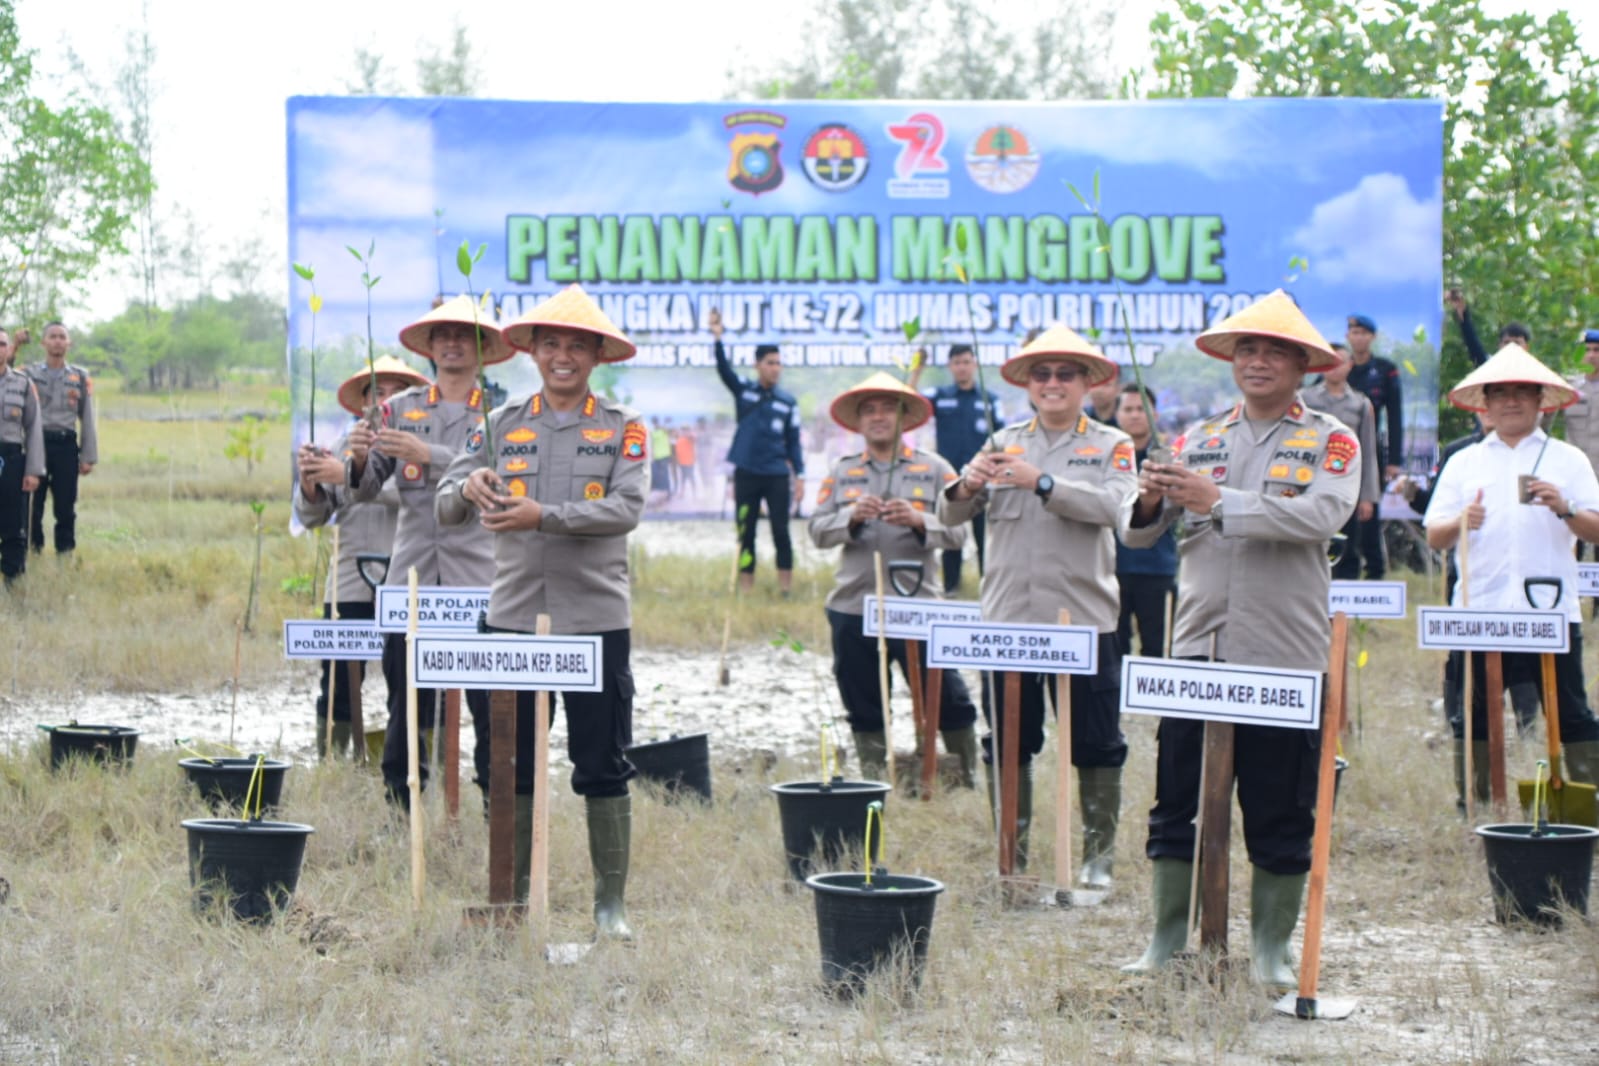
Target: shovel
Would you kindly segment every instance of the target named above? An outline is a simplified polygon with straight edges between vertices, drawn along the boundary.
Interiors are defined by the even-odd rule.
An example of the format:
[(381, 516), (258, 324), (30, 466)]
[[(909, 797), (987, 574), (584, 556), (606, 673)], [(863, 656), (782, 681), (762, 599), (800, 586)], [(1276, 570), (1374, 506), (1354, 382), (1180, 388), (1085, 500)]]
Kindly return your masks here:
[[(1594, 785), (1563, 780), (1561, 769), (1561, 747), (1554, 653), (1544, 652), (1540, 657), (1548, 752), (1549, 773), (1547, 787), (1543, 790), (1547, 805), (1547, 818), (1551, 823), (1599, 827), (1599, 806)], [(1534, 804), (1538, 788), (1536, 779), (1531, 781), (1518, 779), (1518, 797), (1524, 810), (1531, 809), (1535, 820), (1539, 813)], [(1554, 602), (1550, 607), (1558, 606), (1561, 586), (1556, 578), (1530, 578), (1525, 580), (1525, 591), (1531, 604), (1533, 587), (1552, 584), (1556, 590)]]

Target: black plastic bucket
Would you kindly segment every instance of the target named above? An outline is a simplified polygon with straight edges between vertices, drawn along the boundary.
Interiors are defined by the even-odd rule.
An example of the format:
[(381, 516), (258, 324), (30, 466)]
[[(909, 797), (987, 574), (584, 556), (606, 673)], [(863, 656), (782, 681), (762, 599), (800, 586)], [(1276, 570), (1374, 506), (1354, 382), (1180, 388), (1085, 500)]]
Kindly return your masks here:
[[(249, 757), (216, 758), (186, 758), (179, 761), (189, 781), (197, 787), (201, 796), (215, 810), (233, 809), (242, 810), (256, 766), (256, 759)], [(280, 804), (284, 778), (292, 763), (283, 760), (265, 759), (262, 764), (261, 801), (263, 810), (278, 808)]]
[(182, 824), (187, 833), (193, 902), (196, 912), (207, 913), (219, 898), (225, 898), (235, 918), (250, 921), (270, 920), (276, 912), (286, 907), (296, 889), (309, 835), (316, 831), (310, 826), (296, 823), (219, 818), (186, 820)]
[(71, 723), (64, 725), (46, 727), (50, 735), (51, 768), (58, 768), (74, 757), (106, 765), (123, 766), (132, 760), (141, 731), (131, 727), (115, 725)]
[(862, 861), (868, 805), (875, 801), (885, 801), (892, 787), (889, 783), (836, 779), (830, 782), (791, 782), (769, 786), (777, 798), (785, 850), (791, 875), (795, 880), (804, 881), (818, 869), (811, 856), (818, 854), (823, 868), (854, 867)]
[(667, 793), (677, 796), (697, 796), (708, 802), (712, 800), (712, 785), (707, 732), (682, 736), (675, 735), (666, 740), (635, 745), (626, 749), (626, 756), (644, 779), (661, 785)]
[(1558, 824), (1547, 825), (1539, 836), (1532, 835), (1536, 827), (1528, 822), (1478, 826), (1475, 831), (1482, 839), (1494, 901), (1496, 919), (1502, 923), (1523, 920), (1546, 925), (1558, 925), (1561, 920), (1560, 903), (1586, 916), (1595, 843), (1599, 838), (1599, 828)]
[(850, 996), (859, 991), (866, 978), (887, 965), (903, 965), (910, 989), (920, 987), (938, 894), (945, 890), (942, 882), (918, 876), (874, 874), (868, 886), (865, 874), (851, 872), (814, 875), (805, 882), (814, 893), (824, 981), (833, 994)]

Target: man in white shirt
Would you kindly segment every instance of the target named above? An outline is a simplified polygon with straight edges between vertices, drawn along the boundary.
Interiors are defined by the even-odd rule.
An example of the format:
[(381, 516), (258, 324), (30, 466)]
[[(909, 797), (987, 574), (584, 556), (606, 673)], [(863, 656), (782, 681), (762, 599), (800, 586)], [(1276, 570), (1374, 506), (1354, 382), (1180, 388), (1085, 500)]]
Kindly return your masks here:
[[(1578, 540), (1599, 543), (1599, 480), (1583, 451), (1548, 436), (1539, 425), (1540, 413), (1568, 406), (1576, 400), (1575, 390), (1526, 351), (1509, 344), (1449, 393), (1451, 404), (1466, 410), (1488, 412), (1496, 429), (1482, 441), (1464, 450), (1443, 469), (1424, 518), (1429, 546), (1436, 550), (1458, 549), (1462, 528), (1468, 531), (1464, 567), (1452, 602), (1477, 608), (1511, 610), (1550, 606), (1566, 614), (1570, 630), (1569, 651), (1555, 656), (1559, 721), (1568, 773), (1571, 780), (1593, 783), (1599, 776), (1599, 723), (1586, 701), (1581, 658), (1580, 616), (1574, 548)], [(1539, 678), (1539, 655), (1509, 652), (1502, 657), (1506, 685)], [(1485, 681), (1482, 656), (1473, 659), (1473, 736), (1486, 738)], [(1458, 782), (1464, 796), (1462, 721), (1454, 720)], [(1558, 580), (1559, 595), (1532, 592), (1528, 579)], [(1486, 773), (1473, 776), (1479, 799), (1488, 800)], [(1478, 766), (1487, 766), (1486, 740), (1472, 750)], [(1521, 476), (1528, 475), (1527, 502), (1522, 502)]]

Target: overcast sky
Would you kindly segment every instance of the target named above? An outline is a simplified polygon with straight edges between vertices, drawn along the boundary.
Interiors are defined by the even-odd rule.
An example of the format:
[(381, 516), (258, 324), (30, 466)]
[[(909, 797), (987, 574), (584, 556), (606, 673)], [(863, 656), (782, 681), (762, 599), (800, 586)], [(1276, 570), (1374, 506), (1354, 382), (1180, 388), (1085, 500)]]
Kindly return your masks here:
[[(288, 96), (342, 92), (355, 75), (354, 52), (360, 47), (382, 54), (403, 83), (414, 84), (418, 50), (447, 47), (455, 19), (462, 21), (481, 63), (480, 95), (505, 98), (682, 101), (719, 99), (728, 91), (727, 71), (773, 62), (800, 32), (809, 3), (752, 5), (734, 0), (688, 0), (671, 5), (631, 0), (585, 0), (579, 3), (464, 4), (397, 0), (282, 0), (274, 4), (216, 3), (212, 0), (149, 0), (145, 6), (157, 51), (154, 73), (155, 165), (162, 211), (180, 203), (195, 215), (216, 262), (259, 234), (267, 261), (262, 282), (277, 289), (285, 284), (285, 101)], [(139, 23), (140, 4), (131, 0), (16, 0), (24, 45), (39, 52), (37, 73), (46, 78), (66, 76), (65, 48), (77, 53), (89, 71), (109, 85), (124, 57), (128, 35)], [(1161, 0), (1121, 0), (1116, 58), (1123, 67), (1138, 64), (1148, 47), (1144, 28)], [(118, 312), (132, 290), (122, 273), (99, 280), (84, 296), (89, 317)], [(1541, 15), (1578, 5), (1549, 0), (1487, 1), (1491, 13), (1525, 10)], [(1036, 0), (994, 0), (993, 10), (1020, 23), (1044, 6)], [(1591, 42), (1596, 19), (1575, 15)]]

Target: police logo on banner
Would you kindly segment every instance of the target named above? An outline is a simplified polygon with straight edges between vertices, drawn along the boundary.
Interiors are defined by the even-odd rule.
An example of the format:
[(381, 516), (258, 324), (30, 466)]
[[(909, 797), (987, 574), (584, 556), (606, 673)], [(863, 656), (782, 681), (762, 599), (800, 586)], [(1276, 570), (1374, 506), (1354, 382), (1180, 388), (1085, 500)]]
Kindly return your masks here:
[(848, 126), (840, 123), (831, 123), (814, 130), (802, 148), (802, 170), (813, 185), (827, 192), (843, 192), (858, 185), (866, 176), (869, 160), (868, 148), (863, 138)]
[(775, 190), (782, 184), (784, 173), (780, 158), (781, 142), (777, 134), (771, 130), (785, 128), (787, 119), (772, 112), (750, 111), (731, 114), (724, 117), (724, 126), (730, 130), (743, 126), (763, 126), (769, 129), (737, 131), (729, 145), (731, 156), (727, 172), (728, 181), (735, 189), (755, 195)]

